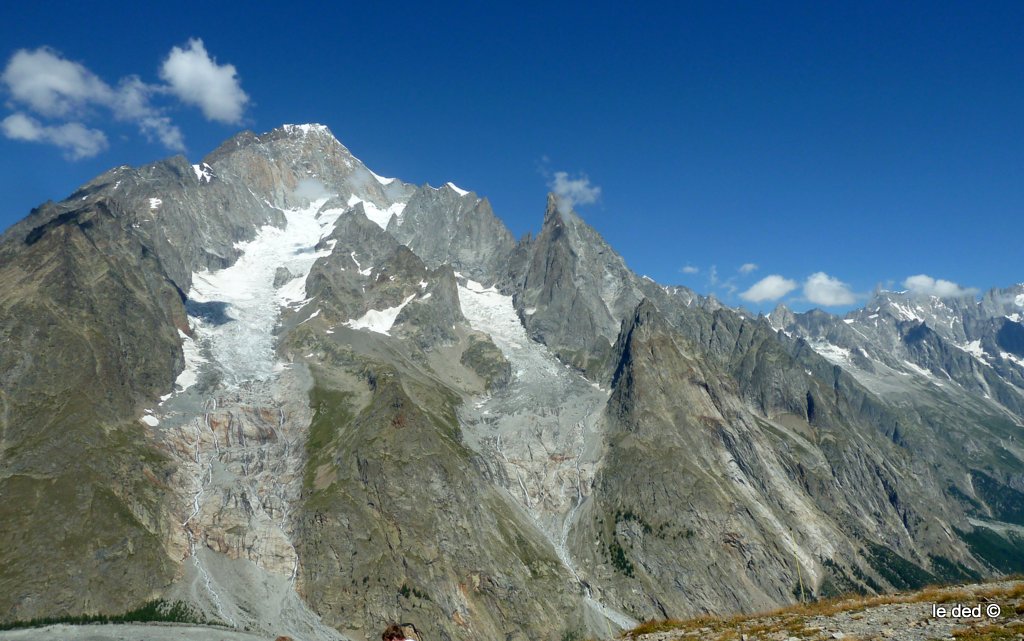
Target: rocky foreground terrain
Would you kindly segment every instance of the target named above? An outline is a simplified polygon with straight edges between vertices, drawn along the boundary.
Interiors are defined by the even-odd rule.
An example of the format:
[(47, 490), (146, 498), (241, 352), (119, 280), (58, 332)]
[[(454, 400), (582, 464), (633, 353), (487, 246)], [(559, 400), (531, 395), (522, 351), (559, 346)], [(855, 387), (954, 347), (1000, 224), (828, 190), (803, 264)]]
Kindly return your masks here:
[[(871, 597), (840, 598), (793, 606), (768, 614), (727, 617), (702, 617), (685, 621), (673, 620), (648, 622), (623, 633), (620, 638), (632, 641), (860, 641), (878, 640), (921, 641), (998, 641), (1024, 638), (1024, 580), (1010, 580), (980, 584), (931, 588), (919, 591)], [(0, 632), (1, 641), (294, 641), (289, 637), (277, 637), (232, 631), (228, 629), (185, 625), (56, 625), (30, 629)], [(966, 613), (952, 611), (959, 605), (971, 609)], [(410, 638), (418, 637), (411, 631)]]
[[(940, 588), (882, 596), (839, 599), (792, 607), (769, 614), (718, 619), (708, 618), (680, 621), (651, 622), (623, 635), (634, 641), (682, 641), (686, 640), (737, 641), (851, 640), (952, 641), (1024, 639), (1024, 581), (1017, 580)], [(972, 608), (966, 615), (952, 611), (957, 605)]]

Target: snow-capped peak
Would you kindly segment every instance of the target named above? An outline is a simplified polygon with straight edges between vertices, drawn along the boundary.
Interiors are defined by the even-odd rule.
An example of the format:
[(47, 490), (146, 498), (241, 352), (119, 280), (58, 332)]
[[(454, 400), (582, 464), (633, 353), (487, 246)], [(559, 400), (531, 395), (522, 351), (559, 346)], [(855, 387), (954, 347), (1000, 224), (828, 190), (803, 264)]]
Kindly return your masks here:
[(469, 194), (469, 192), (460, 188), (450, 181), (445, 184), (454, 191), (460, 196), (465, 196)]
[(300, 134), (303, 136), (309, 135), (310, 133), (325, 134), (333, 136), (327, 126), (316, 123), (308, 123), (306, 124), (286, 124), (282, 126), (282, 130), (289, 134)]
[(396, 179), (392, 177), (391, 178), (383, 177), (368, 169), (369, 173), (382, 185), (388, 185)]

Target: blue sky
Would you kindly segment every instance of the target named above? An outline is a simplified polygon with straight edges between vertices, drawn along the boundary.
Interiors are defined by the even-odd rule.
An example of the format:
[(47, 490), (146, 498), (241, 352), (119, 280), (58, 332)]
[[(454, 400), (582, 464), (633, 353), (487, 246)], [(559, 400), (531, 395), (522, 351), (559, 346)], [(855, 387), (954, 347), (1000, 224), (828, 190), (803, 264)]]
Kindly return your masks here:
[[(61, 199), (86, 180), (116, 164), (140, 164), (173, 154), (178, 147), (194, 162), (240, 128), (264, 131), (286, 122), (322, 122), (376, 173), (437, 185), (449, 180), (486, 196), (516, 235), (539, 229), (547, 191), (563, 171), (562, 187), (576, 187), (579, 213), (602, 233), (637, 272), (757, 310), (782, 301), (800, 310), (816, 306), (839, 312), (861, 303), (877, 285), (901, 290), (909, 276), (916, 291), (944, 293), (1024, 281), (1024, 3), (983, 3), (656, 3), (641, 9), (609, 3), (510, 3), (501, 7), (426, 3), (341, 3), (331, 8), (304, 8), (297, 3), (259, 4), (39, 3), (15, 3), (0, 10), (0, 62), (8, 72), (16, 56), (43, 53), (78, 64), (102, 84), (85, 98), (60, 105), (33, 99), (31, 78), (8, 73), (1, 85), (0, 121), (8, 123), (0, 140), (0, 228), (5, 228), (46, 199)], [(223, 92), (205, 95), (205, 78)], [(208, 75), (189, 76), (191, 61)], [(23, 71), (39, 58), (21, 58)]]

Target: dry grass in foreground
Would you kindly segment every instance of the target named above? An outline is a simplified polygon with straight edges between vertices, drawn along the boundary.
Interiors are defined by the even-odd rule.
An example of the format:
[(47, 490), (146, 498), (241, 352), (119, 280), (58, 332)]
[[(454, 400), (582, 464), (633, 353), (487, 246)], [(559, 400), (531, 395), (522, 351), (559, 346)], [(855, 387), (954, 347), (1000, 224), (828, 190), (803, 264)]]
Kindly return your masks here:
[[(1024, 581), (1021, 576), (993, 583), (942, 587), (931, 587), (915, 592), (889, 594), (867, 597), (844, 597), (796, 605), (758, 614), (723, 617), (706, 616), (685, 620), (663, 620), (644, 623), (623, 635), (625, 639), (640, 639), (648, 635), (657, 635), (657, 639), (698, 639), (712, 641), (739, 641), (747, 639), (811, 639), (829, 637), (822, 621), (836, 620), (837, 627), (863, 629), (870, 620), (865, 614), (877, 608), (903, 604), (998, 603), (1003, 615), (996, 621), (976, 621), (967, 623), (954, 621), (937, 621), (950, 629), (942, 633), (945, 638), (951, 636), (958, 641), (992, 641), (1024, 638)], [(906, 630), (880, 629), (873, 632), (864, 631), (834, 638), (913, 638)], [(657, 633), (673, 633), (668, 637)]]

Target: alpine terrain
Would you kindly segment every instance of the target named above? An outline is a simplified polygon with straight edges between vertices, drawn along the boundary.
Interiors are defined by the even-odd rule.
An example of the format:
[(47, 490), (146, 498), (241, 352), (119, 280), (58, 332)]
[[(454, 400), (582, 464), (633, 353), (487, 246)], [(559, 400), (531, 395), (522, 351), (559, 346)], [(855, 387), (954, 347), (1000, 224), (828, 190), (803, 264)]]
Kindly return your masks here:
[(554, 196), (537, 206), (539, 232), (516, 241), (483, 197), (451, 184), (417, 186), (374, 174), (322, 125), (287, 125), (264, 134), (239, 133), (194, 166), (179, 156), (139, 168), (120, 166), (87, 183), (62, 202), (41, 205), (0, 237), (0, 622), (126, 613), (154, 601), (189, 612), (191, 638), (375, 639), (389, 621), (412, 622), (425, 639), (558, 640), (613, 636), (646, 620), (758, 611), (845, 593), (873, 594), (1024, 572), (1024, 283), (976, 297), (941, 299), (880, 290), (868, 305), (841, 318), (819, 311), (755, 317), (684, 288), (662, 285), (634, 273), (598, 233)]

